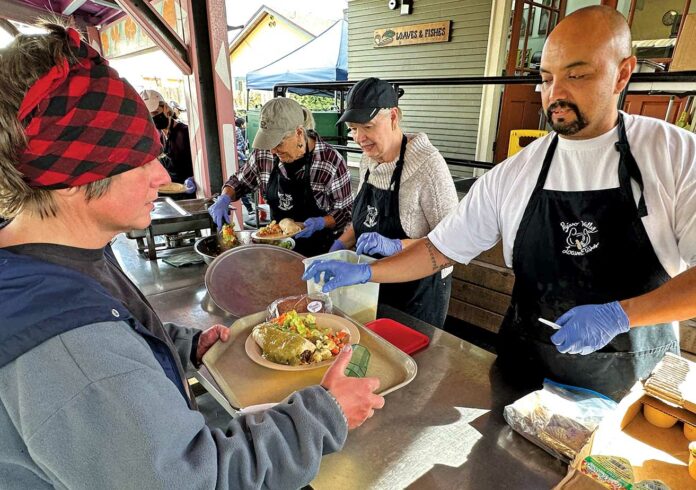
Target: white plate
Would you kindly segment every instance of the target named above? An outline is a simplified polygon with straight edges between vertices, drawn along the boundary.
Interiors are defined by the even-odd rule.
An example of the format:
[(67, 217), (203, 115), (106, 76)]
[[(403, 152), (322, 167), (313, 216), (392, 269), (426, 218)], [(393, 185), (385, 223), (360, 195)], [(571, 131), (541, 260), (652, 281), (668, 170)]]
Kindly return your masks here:
[(281, 234), (273, 235), (259, 236), (258, 234), (260, 230), (257, 230), (252, 233), (252, 238), (261, 241), (270, 241), (293, 237), (302, 231), (305, 226), (301, 223), (296, 223), (301, 229), (291, 234)]
[[(301, 371), (314, 369), (326, 366), (332, 364), (336, 357), (317, 363), (313, 363), (304, 365), (293, 366), (275, 363), (264, 358), (260, 347), (255, 341), (250, 333), (245, 343), (245, 350), (250, 359), (262, 366), (272, 369), (283, 371)], [(360, 337), (360, 333), (356, 326), (350, 321), (344, 318), (335, 315), (323, 313), (317, 313), (312, 315), (316, 318), (317, 325), (322, 328), (329, 328), (335, 331), (348, 331), (350, 335), (349, 344), (355, 344), (359, 343)], [(308, 314), (304, 313), (298, 316), (304, 317)]]

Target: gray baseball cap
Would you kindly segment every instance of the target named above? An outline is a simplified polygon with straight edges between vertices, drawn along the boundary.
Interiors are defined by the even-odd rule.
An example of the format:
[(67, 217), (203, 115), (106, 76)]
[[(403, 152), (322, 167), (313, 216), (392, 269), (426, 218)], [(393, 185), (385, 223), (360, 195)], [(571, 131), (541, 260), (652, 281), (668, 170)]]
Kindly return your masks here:
[(165, 103), (164, 99), (161, 94), (157, 91), (153, 90), (145, 90), (140, 93), (140, 95), (150, 113), (155, 112), (158, 108), (160, 103), (164, 104)]
[(284, 135), (289, 131), (295, 130), (299, 126), (303, 126), (305, 119), (305, 114), (301, 105), (297, 102), (291, 99), (283, 97), (278, 97), (269, 101), (261, 108), (260, 115), (259, 129), (255, 136), (252, 145), (254, 149), (270, 150), (278, 145), (282, 140)]

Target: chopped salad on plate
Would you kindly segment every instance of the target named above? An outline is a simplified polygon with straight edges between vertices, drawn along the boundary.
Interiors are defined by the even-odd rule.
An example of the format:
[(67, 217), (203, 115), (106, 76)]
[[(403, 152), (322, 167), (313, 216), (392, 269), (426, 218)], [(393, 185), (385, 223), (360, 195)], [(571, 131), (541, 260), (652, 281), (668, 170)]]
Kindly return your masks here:
[(317, 363), (335, 358), (344, 346), (350, 343), (350, 334), (346, 331), (320, 327), (316, 322), (316, 318), (310, 314), (299, 315), (295, 310), (291, 310), (269, 321), (255, 327), (252, 333), (254, 339), (261, 348), (263, 353), (263, 357), (270, 361), (281, 364), (296, 365)]

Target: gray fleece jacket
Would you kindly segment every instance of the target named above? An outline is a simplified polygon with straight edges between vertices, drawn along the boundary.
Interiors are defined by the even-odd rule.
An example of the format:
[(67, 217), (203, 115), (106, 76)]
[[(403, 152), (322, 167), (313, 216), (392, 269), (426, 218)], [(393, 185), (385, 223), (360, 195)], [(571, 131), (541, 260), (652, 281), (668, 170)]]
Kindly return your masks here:
[[(340, 450), (348, 433), (345, 420), (335, 400), (322, 387), (310, 387), (294, 394), (287, 402), (263, 413), (235, 418), (226, 433), (207, 427), (201, 414), (188, 406), (187, 399), (167, 375), (148, 343), (121, 314), (121, 319), (64, 326), (89, 308), (80, 308), (80, 291), (67, 298), (54, 298), (46, 292), (57, 286), (66, 289), (67, 277), (56, 283), (41, 262), (0, 251), (0, 362), (0, 404), (0, 489), (157, 489), (298, 488), (309, 483), (318, 471), (321, 455)], [(64, 315), (41, 318), (41, 313), (52, 309)], [(116, 310), (108, 309), (105, 313), (110, 316)], [(89, 283), (84, 283), (83, 290), (89, 290)]]
[(306, 389), (292, 396), (287, 403), (261, 414), (244, 416), (233, 421), (227, 433), (207, 427), (201, 414), (189, 409), (183, 397), (164, 375), (145, 341), (124, 322), (105, 322), (75, 329), (48, 340), (0, 370), (0, 489), (68, 488), (73, 489), (191, 489), (298, 488), (310, 482), (318, 471), (321, 454), (340, 450), (345, 440), (347, 429), (342, 415), (334, 400), (321, 386)]

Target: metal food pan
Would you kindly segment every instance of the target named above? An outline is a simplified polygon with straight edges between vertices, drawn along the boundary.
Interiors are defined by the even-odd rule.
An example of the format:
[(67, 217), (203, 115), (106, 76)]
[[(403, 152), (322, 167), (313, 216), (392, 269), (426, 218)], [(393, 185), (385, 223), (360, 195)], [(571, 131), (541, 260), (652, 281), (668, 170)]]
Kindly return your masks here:
[[(241, 409), (253, 405), (280, 402), (297, 390), (313, 385), (319, 384), (328, 367), (302, 371), (283, 371), (266, 368), (257, 364), (247, 356), (244, 345), (253, 327), (266, 320), (266, 311), (237, 319), (230, 327), (230, 339), (226, 342), (218, 342), (204, 355), (203, 362), (233, 409)], [(334, 308), (334, 313), (348, 319), (356, 325), (360, 332), (360, 344), (367, 348), (371, 354), (367, 375), (379, 378), (380, 382), (379, 394), (386, 395), (408, 384), (416, 377), (417, 365), (411, 357)]]

